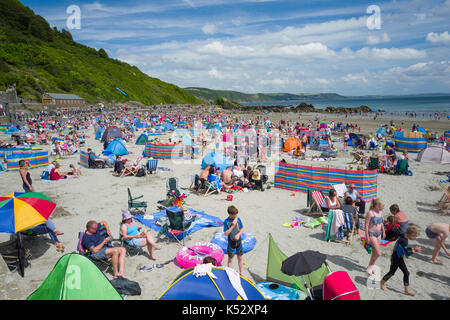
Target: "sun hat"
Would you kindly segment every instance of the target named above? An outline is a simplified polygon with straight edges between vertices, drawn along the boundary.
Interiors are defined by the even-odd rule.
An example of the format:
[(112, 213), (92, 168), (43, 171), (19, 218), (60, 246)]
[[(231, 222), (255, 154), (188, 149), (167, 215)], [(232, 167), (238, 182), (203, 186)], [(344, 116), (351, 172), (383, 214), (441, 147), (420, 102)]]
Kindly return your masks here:
[(126, 211), (122, 213), (122, 221), (129, 220), (127, 219), (132, 219), (133, 217), (129, 211)]

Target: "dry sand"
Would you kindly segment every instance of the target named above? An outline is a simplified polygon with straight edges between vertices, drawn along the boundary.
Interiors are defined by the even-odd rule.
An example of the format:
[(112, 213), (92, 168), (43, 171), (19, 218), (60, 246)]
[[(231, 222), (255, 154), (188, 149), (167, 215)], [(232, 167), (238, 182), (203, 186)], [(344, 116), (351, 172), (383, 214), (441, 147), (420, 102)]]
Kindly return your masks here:
[[(232, 202), (222, 201), (224, 194), (203, 197), (193, 194), (189, 195), (186, 206), (225, 219), (227, 206), (233, 203), (239, 210), (239, 215), (243, 222), (245, 231), (254, 234), (258, 242), (255, 249), (244, 255), (244, 275), (256, 282), (265, 280), (269, 231), (283, 252), (289, 256), (299, 251), (311, 249), (325, 253), (331, 269), (347, 271), (360, 291), (361, 299), (390, 299), (423, 300), (449, 298), (450, 270), (449, 258), (440, 254), (443, 265), (435, 265), (430, 262), (432, 246), (424, 231), (427, 226), (433, 222), (450, 223), (450, 217), (441, 215), (440, 211), (432, 206), (442, 197), (442, 191), (436, 188), (438, 180), (446, 178), (441, 173), (450, 171), (450, 165), (425, 164), (409, 161), (413, 176), (395, 176), (378, 174), (378, 196), (385, 201), (384, 217), (389, 216), (388, 207), (396, 202), (413, 223), (421, 227), (421, 235), (410, 244), (423, 246), (423, 251), (406, 260), (410, 273), (411, 288), (419, 293), (416, 297), (406, 296), (403, 292), (402, 275), (400, 271), (387, 283), (388, 293), (378, 289), (369, 289), (367, 285), (368, 278), (365, 270), (370, 257), (362, 247), (357, 236), (352, 245), (323, 241), (323, 229), (285, 228), (283, 224), (306, 212), (306, 194), (296, 193), (292, 197), (290, 191), (274, 188), (262, 192), (236, 193)], [(82, 169), (84, 176), (55, 182), (45, 182), (39, 179), (42, 169), (31, 170), (33, 185), (38, 192), (42, 192), (57, 203), (53, 221), (64, 234), (58, 238), (65, 243), (66, 253), (75, 252), (78, 232), (84, 231), (87, 220), (107, 220), (115, 237), (119, 237), (119, 225), (122, 210), (127, 208), (127, 186), (131, 189), (133, 195), (143, 195), (149, 205), (147, 213), (157, 212), (157, 201), (165, 198), (166, 180), (174, 176), (179, 178), (180, 186), (186, 189), (190, 184), (189, 174), (199, 173), (201, 160), (180, 165), (168, 161), (159, 161), (158, 166), (172, 168), (173, 172), (161, 171), (143, 178), (131, 177), (120, 178), (112, 175), (112, 169)], [(31, 268), (26, 269), (24, 279), (17, 274), (5, 271), (0, 264), (0, 299), (24, 299), (35, 290), (50, 272), (62, 254), (57, 252), (47, 236), (40, 236), (36, 238), (24, 237), (24, 243), (31, 253)], [(125, 274), (131, 279), (139, 282), (143, 295), (127, 297), (130, 299), (157, 299), (182, 270), (172, 263), (149, 272), (138, 271), (140, 265), (151, 265), (156, 262), (145, 256), (135, 256), (126, 258)], [(0, 173), (0, 194), (7, 194), (14, 191), (23, 192), (18, 172)], [(162, 249), (156, 252), (157, 258), (156, 263), (162, 263), (173, 258), (181, 246), (173, 240), (169, 242), (163, 236), (157, 240)], [(186, 243), (211, 240), (215, 232), (222, 231), (221, 228), (205, 228), (194, 233)], [(388, 271), (393, 244), (382, 248), (382, 255), (376, 263), (380, 268), (382, 275)], [(317, 165), (344, 168), (351, 160), (348, 153), (340, 151), (337, 160), (324, 163), (313, 162)], [(103, 146), (95, 138), (91, 128), (85, 147), (91, 147), (99, 154)], [(133, 141), (127, 145), (132, 154), (126, 157), (133, 160), (142, 152), (144, 146), (136, 146)], [(61, 160), (62, 170), (68, 170), (69, 163), (78, 164), (79, 156), (75, 155)], [(371, 132), (370, 125), (376, 128), (380, 125), (367, 119), (357, 122)], [(448, 125), (448, 121), (432, 121), (429, 125), (440, 126), (440, 131)], [(0, 245), (5, 245), (10, 237), (0, 234)], [(2, 133), (0, 140), (8, 141)], [(158, 238), (156, 232), (152, 230), (152, 235)], [(233, 268), (238, 269), (236, 259)], [(312, 163), (307, 160), (298, 163)], [(106, 273), (111, 280), (113, 275)]]

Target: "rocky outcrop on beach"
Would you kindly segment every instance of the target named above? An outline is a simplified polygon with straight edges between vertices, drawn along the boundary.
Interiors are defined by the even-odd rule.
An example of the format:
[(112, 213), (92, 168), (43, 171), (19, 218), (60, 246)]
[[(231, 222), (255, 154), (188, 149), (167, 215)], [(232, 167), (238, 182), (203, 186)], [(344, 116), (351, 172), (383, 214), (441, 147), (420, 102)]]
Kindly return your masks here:
[(326, 113), (368, 113), (372, 111), (368, 106), (362, 105), (359, 107), (354, 108), (336, 107), (337, 108), (330, 106), (326, 107), (325, 110)]

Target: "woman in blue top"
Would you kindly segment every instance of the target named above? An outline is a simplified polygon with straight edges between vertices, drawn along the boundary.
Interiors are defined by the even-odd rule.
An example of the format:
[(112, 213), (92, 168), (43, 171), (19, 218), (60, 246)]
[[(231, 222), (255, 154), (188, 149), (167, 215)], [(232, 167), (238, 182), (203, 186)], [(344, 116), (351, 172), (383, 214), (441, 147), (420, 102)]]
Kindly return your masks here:
[(160, 249), (157, 245), (152, 235), (148, 232), (144, 231), (140, 232), (138, 227), (134, 224), (132, 215), (127, 211), (122, 214), (121, 233), (123, 238), (127, 243), (129, 245), (133, 247), (142, 247), (147, 246), (148, 251), (151, 259), (156, 260), (153, 250), (158, 250)]

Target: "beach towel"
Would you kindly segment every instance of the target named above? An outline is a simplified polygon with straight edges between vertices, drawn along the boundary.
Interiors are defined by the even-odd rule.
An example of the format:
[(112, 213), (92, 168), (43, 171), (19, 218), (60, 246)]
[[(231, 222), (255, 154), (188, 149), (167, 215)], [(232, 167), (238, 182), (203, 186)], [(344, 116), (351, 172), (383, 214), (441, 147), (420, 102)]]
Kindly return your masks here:
[(234, 289), (235, 289), (242, 298), (244, 300), (248, 300), (247, 296), (244, 289), (243, 289), (240, 278), (240, 275), (233, 269), (226, 267), (225, 270), (227, 274), (229, 280)]
[[(183, 234), (183, 236), (189, 235), (203, 228), (210, 227), (223, 227), (223, 221), (220, 219), (214, 216), (206, 214), (206, 213), (189, 208), (188, 212), (194, 219), (190, 225)], [(167, 218), (166, 213), (166, 209), (161, 211), (157, 212), (150, 215), (140, 216), (135, 216), (134, 218), (143, 224), (149, 227), (158, 232), (161, 230), (163, 223), (156, 223), (165, 218)], [(175, 211), (179, 209), (176, 205), (172, 207), (167, 209), (170, 210)], [(186, 221), (191, 219), (185, 219)]]
[(331, 223), (330, 234), (330, 236), (333, 236), (338, 234), (341, 230), (340, 230), (345, 223), (344, 213), (342, 210), (338, 209), (334, 210), (332, 210), (333, 219)]

